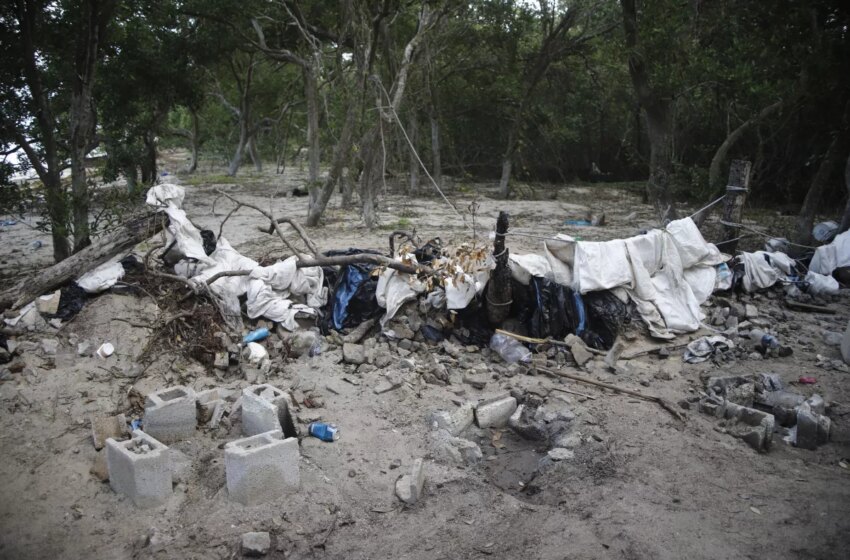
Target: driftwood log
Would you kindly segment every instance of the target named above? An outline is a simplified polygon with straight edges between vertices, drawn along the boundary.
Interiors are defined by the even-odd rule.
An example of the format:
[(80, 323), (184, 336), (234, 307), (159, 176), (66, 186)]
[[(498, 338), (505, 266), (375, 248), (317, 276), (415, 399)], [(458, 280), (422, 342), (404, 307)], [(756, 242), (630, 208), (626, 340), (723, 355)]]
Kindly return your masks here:
[(37, 273), (0, 293), (0, 309), (19, 309), (39, 296), (47, 292), (58, 288), (70, 280), (83, 274), (102, 264), (122, 252), (128, 251), (139, 243), (148, 239), (163, 229), (164, 216), (151, 212), (132, 219), (104, 237), (96, 240), (93, 244), (64, 260)]

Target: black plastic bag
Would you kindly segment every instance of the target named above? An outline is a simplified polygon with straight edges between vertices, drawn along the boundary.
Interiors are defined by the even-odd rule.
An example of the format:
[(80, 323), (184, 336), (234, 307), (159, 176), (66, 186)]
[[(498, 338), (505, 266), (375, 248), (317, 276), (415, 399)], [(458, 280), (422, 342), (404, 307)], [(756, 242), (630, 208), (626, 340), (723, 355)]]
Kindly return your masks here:
[[(378, 305), (376, 297), (377, 279), (370, 275), (377, 266), (368, 262), (343, 266), (338, 272), (331, 267), (324, 267), (325, 279), (329, 289), (328, 303), (323, 309), (323, 319), (320, 325), (322, 333), (326, 334), (331, 330), (339, 330), (355, 327), (364, 321), (380, 315), (384, 310)], [(329, 251), (324, 253), (325, 256), (338, 256), (362, 254), (380, 254), (379, 252), (352, 248), (345, 251)]]

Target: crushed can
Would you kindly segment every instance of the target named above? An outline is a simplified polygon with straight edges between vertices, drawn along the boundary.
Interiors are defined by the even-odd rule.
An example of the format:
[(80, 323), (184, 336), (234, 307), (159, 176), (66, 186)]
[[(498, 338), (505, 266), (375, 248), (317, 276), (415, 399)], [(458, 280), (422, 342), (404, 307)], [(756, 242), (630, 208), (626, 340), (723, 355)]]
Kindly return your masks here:
[(339, 439), (340, 435), (338, 427), (334, 424), (319, 422), (314, 422), (309, 424), (308, 431), (310, 435), (326, 442), (332, 442)]

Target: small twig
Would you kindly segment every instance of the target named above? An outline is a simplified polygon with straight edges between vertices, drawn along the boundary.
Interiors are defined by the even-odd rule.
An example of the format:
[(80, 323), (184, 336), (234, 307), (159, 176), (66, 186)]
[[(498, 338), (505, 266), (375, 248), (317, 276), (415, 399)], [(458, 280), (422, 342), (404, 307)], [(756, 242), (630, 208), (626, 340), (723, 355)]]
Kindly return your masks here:
[(639, 351), (635, 352), (622, 356), (618, 359), (624, 360), (628, 360), (647, 355), (654, 354), (658, 354), (662, 349), (666, 349), (670, 351), (678, 350), (686, 347), (691, 342), (687, 342), (683, 343), (670, 346), (663, 346), (646, 350)]
[[(296, 255), (300, 252), (287, 240), (278, 226), (278, 222), (271, 213), (255, 205), (243, 202), (224, 192), (217, 188), (217, 192), (237, 204), (237, 209), (242, 206), (253, 209), (268, 218), (275, 232), (287, 248)], [(318, 254), (314, 244), (309, 239), (303, 229), (294, 222), (288, 219), (280, 219), (293, 226), (302, 238), (308, 248), (314, 255)]]
[(597, 397), (563, 388), (557, 387), (552, 387), (552, 391), (553, 390), (570, 394), (586, 398), (590, 400), (595, 400)]

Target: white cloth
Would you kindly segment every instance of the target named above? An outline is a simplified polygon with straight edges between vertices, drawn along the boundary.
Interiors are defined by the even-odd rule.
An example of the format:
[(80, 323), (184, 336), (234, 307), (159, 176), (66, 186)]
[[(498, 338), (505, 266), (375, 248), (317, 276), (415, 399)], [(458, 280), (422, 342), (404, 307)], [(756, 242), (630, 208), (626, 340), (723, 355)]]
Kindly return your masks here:
[(509, 256), (509, 265), (513, 278), (524, 285), (528, 285), (533, 277), (541, 277), (545, 278), (551, 276), (551, 266), (546, 256), (535, 254), (527, 254), (519, 255), (512, 253)]
[(123, 265), (117, 262), (108, 262), (80, 276), (76, 281), (79, 286), (88, 293), (99, 293), (115, 285), (123, 276), (125, 272)]
[(836, 236), (831, 243), (817, 248), (809, 266), (809, 270), (824, 275), (830, 275), (836, 268), (850, 266), (850, 229)]
[(741, 252), (738, 258), (744, 266), (744, 274), (742, 280), (742, 286), (746, 292), (751, 292), (769, 287), (775, 284), (782, 276), (779, 271), (765, 257), (765, 255), (772, 257), (778, 253), (769, 253), (762, 251), (758, 251), (753, 253)]

